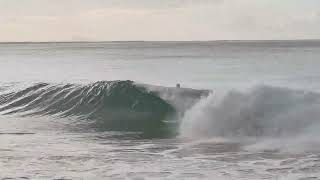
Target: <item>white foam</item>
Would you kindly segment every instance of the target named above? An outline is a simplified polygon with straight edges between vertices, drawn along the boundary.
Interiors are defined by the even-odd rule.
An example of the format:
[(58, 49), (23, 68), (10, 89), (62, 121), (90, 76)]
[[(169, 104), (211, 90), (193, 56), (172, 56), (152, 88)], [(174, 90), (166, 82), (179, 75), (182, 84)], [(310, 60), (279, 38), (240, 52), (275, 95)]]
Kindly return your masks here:
[(318, 139), (316, 138), (319, 134), (320, 120), (320, 94), (312, 92), (307, 92), (299, 90), (266, 86), (259, 86), (251, 89), (246, 92), (232, 91), (221, 97), (217, 97), (215, 94), (203, 99), (189, 110), (185, 114), (182, 120), (180, 131), (181, 137), (196, 138), (208, 138), (217, 137), (240, 138), (254, 137), (265, 138), (276, 138), (291, 139), (296, 142), (298, 141), (318, 143)]

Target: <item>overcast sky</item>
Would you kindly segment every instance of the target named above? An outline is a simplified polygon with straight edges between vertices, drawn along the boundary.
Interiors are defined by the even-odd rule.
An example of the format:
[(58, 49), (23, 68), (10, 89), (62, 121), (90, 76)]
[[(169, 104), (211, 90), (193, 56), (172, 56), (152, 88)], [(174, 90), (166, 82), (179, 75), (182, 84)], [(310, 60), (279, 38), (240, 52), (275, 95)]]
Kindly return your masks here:
[(145, 40), (224, 40), (280, 39), (320, 39), (320, 0), (0, 0), (0, 41), (100, 41)]

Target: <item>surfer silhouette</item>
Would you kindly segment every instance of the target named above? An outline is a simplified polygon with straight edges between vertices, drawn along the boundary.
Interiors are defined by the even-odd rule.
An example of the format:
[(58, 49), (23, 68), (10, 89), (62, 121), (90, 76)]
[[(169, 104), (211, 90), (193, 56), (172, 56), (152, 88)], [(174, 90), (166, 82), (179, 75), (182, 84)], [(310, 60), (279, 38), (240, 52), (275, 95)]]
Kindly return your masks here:
[(176, 88), (180, 88), (180, 84), (178, 82), (176, 85)]

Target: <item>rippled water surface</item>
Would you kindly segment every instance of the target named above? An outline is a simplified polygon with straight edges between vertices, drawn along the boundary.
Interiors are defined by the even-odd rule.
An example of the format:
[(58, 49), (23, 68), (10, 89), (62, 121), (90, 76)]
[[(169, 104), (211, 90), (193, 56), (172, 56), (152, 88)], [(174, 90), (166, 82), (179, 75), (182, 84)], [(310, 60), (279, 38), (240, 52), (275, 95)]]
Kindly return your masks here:
[[(0, 179), (169, 179), (290, 179), (309, 180), (320, 179), (320, 143), (319, 139), (320, 119), (320, 70), (320, 41), (288, 41), (236, 42), (219, 41), (215, 42), (120, 42), (106, 43), (44, 43), (0, 44)], [(180, 83), (183, 88), (175, 88), (175, 83)]]

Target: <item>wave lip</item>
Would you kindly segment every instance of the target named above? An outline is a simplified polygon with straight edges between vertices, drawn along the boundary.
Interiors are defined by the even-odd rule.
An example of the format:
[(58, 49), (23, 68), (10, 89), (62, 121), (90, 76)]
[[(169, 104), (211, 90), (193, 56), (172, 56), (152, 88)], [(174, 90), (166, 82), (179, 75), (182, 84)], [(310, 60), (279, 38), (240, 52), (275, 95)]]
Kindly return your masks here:
[(87, 85), (68, 84), (60, 85), (56, 85), (45, 83), (39, 83), (22, 90), (8, 93), (0, 95), (0, 113), (5, 114), (13, 114), (18, 113), (24, 116), (38, 116), (53, 115), (66, 118), (67, 117), (75, 116), (82, 120), (87, 120), (87, 123), (99, 130), (140, 131), (150, 131), (158, 129), (165, 125), (164, 120), (175, 112), (175, 108), (156, 94), (145, 89), (144, 87), (135, 85), (134, 81), (101, 81)]

